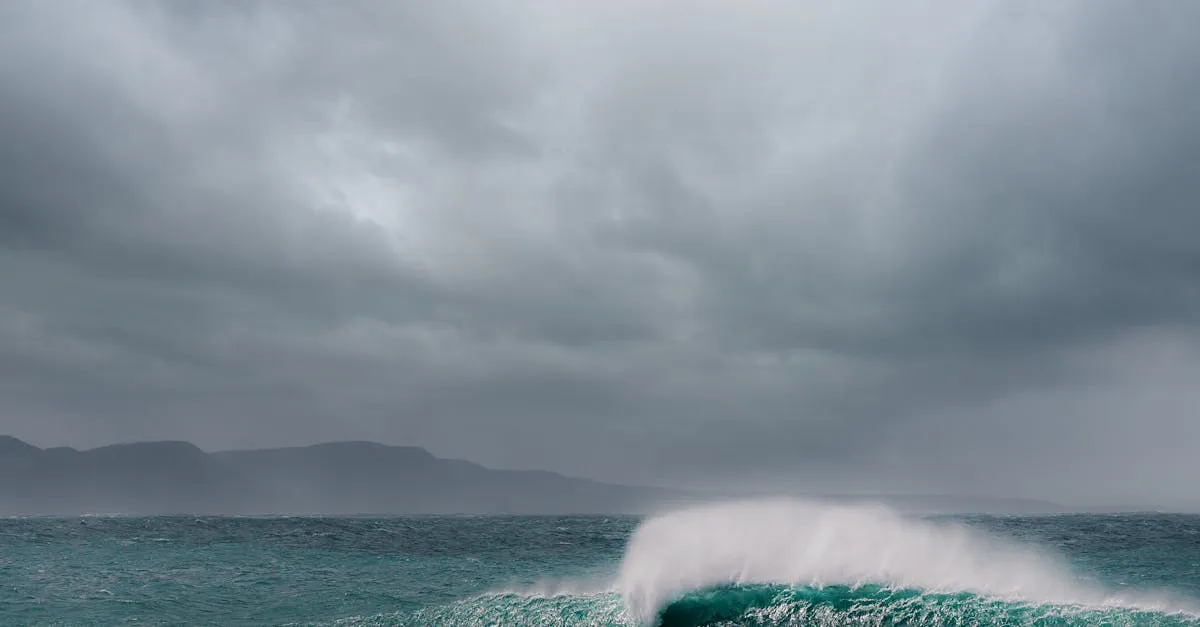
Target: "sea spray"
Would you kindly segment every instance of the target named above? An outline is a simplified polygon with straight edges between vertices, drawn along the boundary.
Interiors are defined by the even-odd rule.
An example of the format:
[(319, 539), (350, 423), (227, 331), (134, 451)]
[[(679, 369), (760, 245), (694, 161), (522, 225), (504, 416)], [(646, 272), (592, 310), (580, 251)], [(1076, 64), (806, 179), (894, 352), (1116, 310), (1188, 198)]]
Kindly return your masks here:
[(1056, 556), (1041, 547), (1025, 546), (983, 534), (960, 524), (909, 518), (881, 506), (853, 506), (778, 499), (717, 504), (683, 510), (652, 518), (639, 526), (631, 538), (619, 570), (617, 586), (632, 616), (643, 623), (652, 621), (669, 604), (692, 592), (729, 585), (770, 584), (818, 589), (828, 585), (856, 587), (868, 584), (896, 590), (918, 590), (930, 593), (962, 593), (1000, 600), (1097, 608), (1116, 607), (1150, 611), (1185, 612), (1188, 608), (1149, 596), (1116, 595), (1084, 585)]

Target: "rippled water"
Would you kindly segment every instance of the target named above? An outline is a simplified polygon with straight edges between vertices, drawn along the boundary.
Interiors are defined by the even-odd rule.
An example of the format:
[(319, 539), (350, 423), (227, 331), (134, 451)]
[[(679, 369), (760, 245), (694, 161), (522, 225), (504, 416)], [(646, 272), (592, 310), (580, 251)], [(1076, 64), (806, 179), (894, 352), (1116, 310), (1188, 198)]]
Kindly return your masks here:
[(1200, 517), (1161, 515), (964, 518), (947, 521), (910, 521), (875, 512), (838, 508), (757, 507), (707, 510), (645, 524), (634, 518), (572, 517), (252, 518), (188, 517), (138, 518), (0, 519), (0, 624), (158, 624), (631, 625), (656, 622), (673, 625), (1006, 624), (1200, 624), (1192, 608), (1200, 606)]

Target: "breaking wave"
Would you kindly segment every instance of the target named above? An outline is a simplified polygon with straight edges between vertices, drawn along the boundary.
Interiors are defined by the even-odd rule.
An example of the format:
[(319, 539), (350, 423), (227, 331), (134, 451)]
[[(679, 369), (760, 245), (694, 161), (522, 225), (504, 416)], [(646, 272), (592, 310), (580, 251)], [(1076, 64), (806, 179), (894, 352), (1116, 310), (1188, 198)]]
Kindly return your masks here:
[(703, 626), (976, 625), (1200, 625), (1200, 615), (1190, 606), (1161, 594), (1109, 592), (1082, 581), (1051, 552), (989, 536), (961, 525), (908, 518), (881, 507), (831, 505), (787, 500), (719, 504), (675, 512), (644, 521), (631, 537), (615, 579), (595, 586), (543, 587), (536, 591), (492, 593), (407, 615), (350, 619), (344, 624), (431, 625), (530, 625), (699, 627)]
[(880, 506), (848, 506), (786, 500), (718, 504), (675, 512), (646, 521), (636, 530), (627, 547), (616, 585), (634, 619), (647, 624), (661, 615), (667, 623), (677, 616), (698, 616), (709, 607), (744, 604), (749, 609), (775, 608), (789, 616), (814, 606), (837, 612), (856, 608), (943, 607), (965, 604), (1012, 607), (1053, 606), (1075, 610), (1121, 610), (1166, 615), (1188, 615), (1191, 609), (1162, 596), (1117, 594), (1098, 590), (1078, 580), (1063, 563), (1042, 551), (982, 534), (963, 525), (908, 518)]

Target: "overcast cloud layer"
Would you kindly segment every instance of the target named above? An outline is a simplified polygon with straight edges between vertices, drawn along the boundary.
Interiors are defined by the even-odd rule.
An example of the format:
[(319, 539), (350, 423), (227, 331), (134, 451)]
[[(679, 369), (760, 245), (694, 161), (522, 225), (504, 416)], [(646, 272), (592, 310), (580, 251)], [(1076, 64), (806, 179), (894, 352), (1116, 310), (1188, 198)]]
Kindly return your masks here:
[(1045, 497), (1073, 504), (1121, 503), (1200, 508), (1200, 122), (1200, 4), (1189, 2), (578, 2), (129, 2), (12, 0), (0, 7), (0, 430), (42, 445), (90, 446), (129, 440), (188, 439), (207, 449), (362, 439), (425, 446), (438, 455), (629, 482), (780, 490), (945, 492)]

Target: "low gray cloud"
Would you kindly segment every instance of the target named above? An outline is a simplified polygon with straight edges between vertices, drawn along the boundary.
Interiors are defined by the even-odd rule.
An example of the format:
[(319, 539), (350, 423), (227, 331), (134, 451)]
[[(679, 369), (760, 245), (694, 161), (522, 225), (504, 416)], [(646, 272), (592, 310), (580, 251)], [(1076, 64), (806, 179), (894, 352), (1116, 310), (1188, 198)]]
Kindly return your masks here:
[(460, 2), (255, 3), (27, 2), (0, 7), (0, 430), (49, 446), (179, 437), (211, 449), (366, 437), (505, 467), (537, 467), (619, 481), (761, 489), (963, 492), (1047, 497), (1073, 503), (1123, 502), (1200, 508), (1180, 479), (1200, 471), (1191, 454), (1200, 308), (1200, 176), (1200, 68), (1189, 27), (1200, 10), (1178, 3), (997, 2), (830, 5), (762, 2), (519, 4)]

